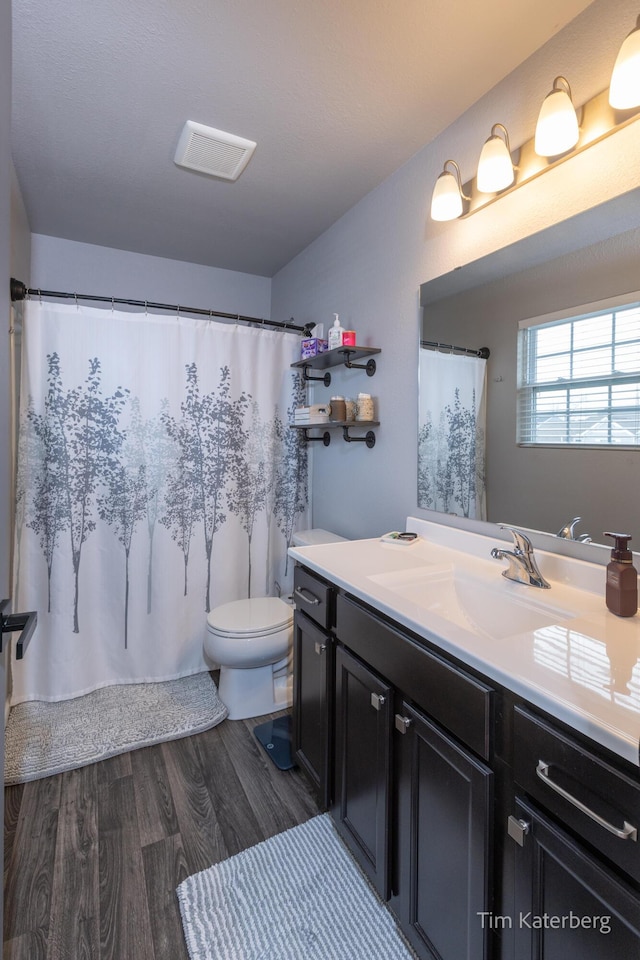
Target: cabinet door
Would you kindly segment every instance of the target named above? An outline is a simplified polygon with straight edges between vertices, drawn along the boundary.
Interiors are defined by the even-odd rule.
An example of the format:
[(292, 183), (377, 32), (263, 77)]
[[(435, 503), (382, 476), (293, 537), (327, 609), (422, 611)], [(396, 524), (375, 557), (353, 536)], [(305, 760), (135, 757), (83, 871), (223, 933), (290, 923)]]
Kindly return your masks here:
[(394, 749), (397, 759), (397, 860), (394, 867), (394, 894), (390, 904), (401, 922), (405, 934), (420, 957), (442, 960), (479, 960), (488, 956), (489, 933), (482, 921), (482, 914), (490, 908), (491, 887), (489, 878), (493, 789), (493, 774), (488, 768), (425, 717), (404, 702), (401, 713), (396, 715)]
[(333, 690), (333, 666), (334, 640), (297, 610), (294, 623), (293, 744), (294, 756), (316, 789), (319, 802), (323, 809), (328, 809), (331, 788), (330, 767), (330, 753), (332, 740)]
[(389, 892), (389, 844), (390, 752), (392, 701), (392, 689), (355, 657), (339, 646), (336, 651), (336, 735), (335, 758), (336, 789), (332, 814), (341, 835), (382, 898), (387, 899)]
[(518, 801), (515, 815), (510, 824), (510, 847), (514, 860), (514, 908), (508, 916), (500, 918), (501, 926), (512, 926), (515, 957), (519, 960), (568, 960), (575, 957), (581, 960), (629, 960), (640, 957), (640, 896), (546, 817), (525, 801)]

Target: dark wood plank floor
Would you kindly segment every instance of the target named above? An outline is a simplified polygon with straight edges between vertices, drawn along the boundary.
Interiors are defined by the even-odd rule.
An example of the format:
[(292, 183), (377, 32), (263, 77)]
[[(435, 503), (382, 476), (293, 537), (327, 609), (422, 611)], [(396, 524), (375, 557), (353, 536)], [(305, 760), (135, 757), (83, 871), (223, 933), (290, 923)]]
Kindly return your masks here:
[(5, 960), (187, 960), (175, 888), (186, 877), (317, 814), (319, 809), (299, 770), (279, 771), (253, 736), (252, 728), (267, 718), (244, 721), (226, 721), (211, 730), (195, 736), (142, 749), (83, 768), (5, 790)]

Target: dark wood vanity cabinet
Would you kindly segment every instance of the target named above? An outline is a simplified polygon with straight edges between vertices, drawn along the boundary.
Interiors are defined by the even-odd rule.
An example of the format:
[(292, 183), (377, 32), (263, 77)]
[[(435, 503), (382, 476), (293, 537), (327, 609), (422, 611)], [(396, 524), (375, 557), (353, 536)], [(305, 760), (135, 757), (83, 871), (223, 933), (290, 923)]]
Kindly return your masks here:
[(520, 960), (634, 960), (640, 957), (640, 905), (637, 892), (632, 889), (550, 818), (523, 798), (515, 802), (514, 818), (523, 832), (521, 840), (512, 840), (511, 855), (514, 859), (514, 896), (511, 908), (486, 919), (490, 926), (501, 926), (505, 944), (509, 944), (508, 956)]
[(295, 574), (303, 598), (296, 614), (294, 677), (294, 733), (296, 756), (328, 805), (339, 832), (375, 888), (388, 903), (418, 957), (433, 960), (640, 960), (640, 777), (638, 770), (504, 689), (487, 682), (381, 614), (301, 568)]
[(640, 958), (640, 781), (594, 753), (585, 742), (563, 731), (522, 704), (513, 707), (513, 811), (507, 819), (508, 842), (504, 850), (512, 885), (506, 893), (501, 922), (508, 956), (524, 960), (611, 960), (615, 958)]
[(327, 584), (300, 568), (296, 568), (294, 582), (294, 595), (296, 599), (296, 611), (294, 619), (293, 664), (293, 714), (292, 745), (294, 757), (315, 788), (320, 806), (324, 809), (328, 809), (332, 788), (333, 710), (335, 642), (330, 629), (332, 620), (333, 596)]
[(448, 960), (484, 958), (489, 956), (490, 931), (480, 918), (491, 906), (491, 857), (493, 778), (491, 770), (417, 709), (404, 701), (396, 715), (394, 746), (396, 757), (396, 845), (393, 892), (390, 904), (417, 955)]
[[(474, 722), (473, 739), (485, 749), (484, 723), (489, 711), (491, 690), (428, 651), (350, 598), (337, 597), (336, 628), (335, 761), (336, 781), (332, 813), (338, 830), (380, 895), (388, 901), (418, 956), (433, 960), (481, 960), (488, 957), (489, 934), (482, 926), (478, 914), (489, 910), (491, 890), (489, 871), (492, 828), (492, 771), (429, 714), (429, 706), (449, 716), (451, 704), (470, 702)], [(470, 718), (458, 716), (452, 723), (466, 726)], [(448, 690), (436, 689), (446, 677)], [(423, 696), (408, 700), (406, 691)], [(435, 694), (429, 704), (429, 689)]]
[(381, 897), (386, 900), (389, 895), (390, 814), (391, 806), (391, 724), (393, 712), (393, 692), (390, 686), (342, 646), (338, 646), (335, 659), (336, 675), (335, 708), (335, 795), (331, 811), (338, 830)]

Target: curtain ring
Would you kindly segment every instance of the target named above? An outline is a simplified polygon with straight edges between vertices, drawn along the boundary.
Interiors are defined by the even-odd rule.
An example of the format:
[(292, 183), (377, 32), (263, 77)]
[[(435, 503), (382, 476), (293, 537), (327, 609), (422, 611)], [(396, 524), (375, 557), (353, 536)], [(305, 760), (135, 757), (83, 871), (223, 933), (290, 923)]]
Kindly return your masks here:
[(176, 319), (179, 320), (180, 318), (180, 305), (178, 305), (177, 308), (177, 312)]
[(42, 304), (42, 296), (41, 289), (38, 289), (39, 302), (41, 306)]
[(74, 293), (75, 302), (76, 306), (76, 309), (79, 310), (78, 297), (77, 293)]
[(145, 316), (147, 316), (147, 313), (148, 301), (145, 300)]
[(114, 313), (114, 298), (112, 295), (111, 301), (111, 305), (112, 313)]

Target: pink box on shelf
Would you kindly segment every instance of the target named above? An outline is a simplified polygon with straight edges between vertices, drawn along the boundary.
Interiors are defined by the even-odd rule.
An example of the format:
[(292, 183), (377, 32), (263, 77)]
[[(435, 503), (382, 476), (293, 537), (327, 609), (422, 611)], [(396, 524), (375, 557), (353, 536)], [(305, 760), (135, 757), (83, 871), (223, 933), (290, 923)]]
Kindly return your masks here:
[(324, 339), (314, 338), (310, 338), (301, 340), (301, 359), (307, 359), (327, 351), (328, 347), (328, 341)]

